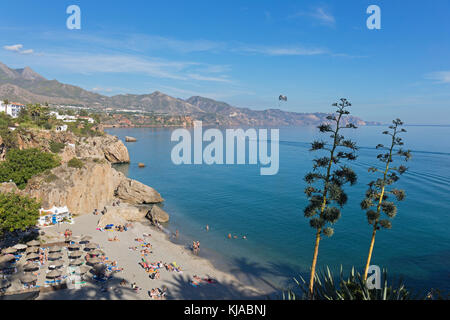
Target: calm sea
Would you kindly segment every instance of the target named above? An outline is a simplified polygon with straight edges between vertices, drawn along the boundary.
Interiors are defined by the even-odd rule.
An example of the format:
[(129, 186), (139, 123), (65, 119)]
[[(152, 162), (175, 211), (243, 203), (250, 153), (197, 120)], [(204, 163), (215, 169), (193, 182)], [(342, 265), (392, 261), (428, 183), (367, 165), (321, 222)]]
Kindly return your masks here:
[[(272, 290), (293, 285), (293, 277), (306, 274), (311, 262), (315, 234), (302, 214), (307, 201), (303, 191), (305, 184), (302, 177), (310, 170), (313, 156), (308, 150), (310, 141), (320, 136), (314, 127), (280, 128), (280, 172), (273, 176), (261, 176), (258, 165), (173, 165), (170, 156), (174, 143), (169, 140), (173, 129), (111, 129), (107, 131), (124, 140), (125, 135), (138, 138), (137, 143), (127, 143), (131, 158), (131, 164), (120, 167), (127, 175), (157, 189), (165, 199), (164, 208), (172, 216), (167, 228), (172, 231), (179, 230), (182, 240), (186, 245), (193, 240), (200, 240), (203, 255), (208, 255), (219, 267), (235, 273), (241, 280)], [(450, 127), (410, 126), (404, 135), (405, 147), (413, 151), (413, 159), (408, 163), (409, 171), (402, 177), (397, 186), (406, 190), (407, 196), (405, 201), (401, 202), (391, 230), (381, 230), (377, 235), (372, 263), (388, 270), (390, 275), (397, 279), (402, 278), (407, 286), (421, 294), (432, 287), (450, 292), (450, 138)], [(377, 152), (374, 147), (379, 143), (389, 143), (388, 137), (381, 134), (385, 127), (362, 127), (348, 135), (356, 140), (360, 148), (358, 161), (352, 164), (359, 176), (358, 185), (346, 188), (349, 198), (341, 218), (335, 226), (334, 237), (323, 239), (320, 245), (318, 267), (330, 266), (336, 270), (341, 264), (347, 271), (352, 265), (362, 270), (367, 254), (371, 231), (364, 212), (359, 207), (368, 183), (374, 176), (366, 171), (371, 165), (379, 163), (375, 160)], [(146, 168), (138, 168), (138, 161), (146, 164)], [(228, 232), (238, 239), (227, 239)], [(211, 227), (209, 232), (204, 231), (207, 224)]]

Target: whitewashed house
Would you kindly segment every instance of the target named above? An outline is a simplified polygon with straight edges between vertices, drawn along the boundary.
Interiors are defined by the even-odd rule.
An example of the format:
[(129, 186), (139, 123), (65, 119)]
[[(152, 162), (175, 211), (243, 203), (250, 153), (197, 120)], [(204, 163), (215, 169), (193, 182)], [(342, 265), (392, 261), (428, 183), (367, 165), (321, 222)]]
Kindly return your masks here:
[(4, 102), (2, 101), (0, 101), (0, 112), (4, 112), (14, 118), (16, 118), (19, 116), (20, 112), (24, 107), (25, 109), (25, 105), (18, 103), (12, 102), (8, 104), (4, 104)]

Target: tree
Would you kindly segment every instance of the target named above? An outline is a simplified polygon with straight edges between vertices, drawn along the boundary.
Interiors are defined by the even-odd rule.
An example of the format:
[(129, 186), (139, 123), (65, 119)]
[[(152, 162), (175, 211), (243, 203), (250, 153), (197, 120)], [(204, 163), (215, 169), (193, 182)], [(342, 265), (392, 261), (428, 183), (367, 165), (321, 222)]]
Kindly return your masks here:
[(12, 180), (20, 189), (24, 189), (29, 179), (36, 175), (60, 165), (59, 158), (53, 154), (44, 152), (36, 148), (22, 150), (14, 149), (9, 150), (6, 156), (6, 161), (0, 163), (0, 182), (8, 182)]
[(36, 225), (41, 205), (38, 201), (28, 196), (23, 196), (13, 193), (0, 193), (0, 235), (18, 230), (24, 231), (28, 228)]
[(351, 105), (346, 99), (342, 98), (339, 103), (334, 103), (333, 106), (337, 108), (336, 114), (328, 116), (327, 119), (331, 124), (322, 124), (318, 128), (321, 133), (331, 133), (331, 144), (327, 144), (323, 141), (313, 141), (310, 151), (323, 151), (326, 155), (314, 159), (313, 171), (307, 174), (304, 179), (308, 185), (305, 190), (305, 194), (309, 197), (309, 204), (304, 210), (305, 217), (310, 219), (310, 226), (316, 230), (315, 244), (310, 276), (309, 289), (310, 298), (314, 299), (314, 286), (315, 272), (321, 235), (331, 237), (334, 231), (330, 226), (337, 222), (341, 215), (340, 209), (344, 206), (347, 201), (347, 196), (343, 189), (343, 185), (347, 183), (355, 184), (357, 180), (357, 176), (351, 168), (339, 164), (344, 160), (352, 161), (356, 159), (355, 151), (357, 150), (356, 144), (352, 141), (343, 137), (339, 132), (343, 129), (356, 129), (355, 125), (351, 123), (343, 125), (344, 119), (350, 112), (345, 109)]
[[(369, 183), (369, 187), (366, 193), (366, 197), (361, 203), (361, 207), (366, 213), (369, 224), (373, 226), (372, 236), (370, 244), (369, 251), (364, 273), (364, 281), (366, 281), (374, 246), (376, 233), (381, 228), (390, 229), (392, 225), (390, 220), (396, 216), (397, 208), (394, 202), (387, 201), (390, 195), (394, 196), (397, 201), (402, 201), (405, 197), (405, 191), (398, 189), (389, 189), (387, 188), (399, 180), (399, 176), (406, 172), (407, 168), (402, 165), (395, 167), (390, 167), (394, 160), (395, 155), (407, 161), (411, 158), (411, 154), (409, 150), (405, 151), (401, 148), (396, 151), (393, 149), (397, 146), (401, 146), (404, 144), (402, 140), (398, 135), (407, 131), (400, 127), (404, 124), (400, 119), (396, 119), (389, 127), (390, 130), (382, 132), (382, 134), (391, 136), (391, 143), (389, 147), (380, 144), (375, 147), (386, 152), (378, 154), (377, 159), (385, 164), (383, 170), (373, 167), (369, 168), (369, 172), (376, 173), (381, 173), (382, 177)], [(387, 219), (380, 219), (382, 212), (386, 214)], [(373, 210), (374, 206), (377, 209)]]

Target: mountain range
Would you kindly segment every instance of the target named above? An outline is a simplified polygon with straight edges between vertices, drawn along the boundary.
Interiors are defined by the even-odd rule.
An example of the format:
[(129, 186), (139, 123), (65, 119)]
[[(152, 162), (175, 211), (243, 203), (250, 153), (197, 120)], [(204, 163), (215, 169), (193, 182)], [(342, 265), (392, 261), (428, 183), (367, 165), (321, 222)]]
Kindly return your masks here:
[[(129, 109), (171, 115), (187, 115), (196, 120), (201, 120), (206, 124), (230, 125), (273, 126), (304, 125), (316, 125), (325, 121), (328, 114), (324, 113), (305, 113), (289, 112), (278, 109), (256, 110), (234, 107), (224, 102), (198, 96), (192, 97), (186, 100), (172, 97), (158, 91), (150, 94), (122, 94), (109, 97), (83, 89), (77, 86), (62, 83), (56, 80), (49, 80), (27, 67), (20, 69), (13, 69), (0, 62), (0, 100), (6, 100), (23, 103), (47, 103), (51, 105), (67, 105), (84, 106), (101, 110), (108, 108), (115, 109)], [(364, 121), (357, 117), (349, 116), (348, 121), (360, 125), (372, 125), (377, 123)]]

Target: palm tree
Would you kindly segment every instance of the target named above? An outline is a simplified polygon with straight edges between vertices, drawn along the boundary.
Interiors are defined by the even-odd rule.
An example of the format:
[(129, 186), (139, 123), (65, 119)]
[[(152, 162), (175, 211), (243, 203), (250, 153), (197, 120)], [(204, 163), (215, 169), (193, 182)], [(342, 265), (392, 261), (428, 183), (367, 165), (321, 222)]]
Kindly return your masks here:
[[(407, 132), (402, 128), (398, 128), (404, 124), (400, 119), (396, 119), (389, 127), (390, 131), (384, 131), (383, 134), (391, 136), (391, 143), (389, 147), (380, 144), (375, 148), (385, 150), (385, 153), (381, 153), (376, 157), (385, 164), (383, 170), (373, 167), (369, 168), (369, 172), (381, 173), (383, 177), (369, 183), (369, 188), (366, 193), (366, 197), (361, 203), (361, 208), (366, 211), (368, 221), (373, 227), (371, 240), (363, 278), (366, 282), (374, 246), (376, 233), (381, 228), (390, 229), (392, 225), (390, 219), (394, 218), (397, 212), (397, 208), (394, 202), (387, 201), (389, 196), (392, 195), (400, 202), (405, 198), (405, 194), (404, 190), (394, 189), (388, 190), (387, 187), (398, 181), (399, 177), (397, 173), (401, 175), (408, 169), (404, 166), (390, 167), (394, 160), (394, 156), (399, 156), (407, 162), (411, 157), (410, 151), (405, 151), (401, 149), (395, 151), (394, 148), (405, 144), (397, 134)], [(387, 219), (380, 219), (382, 211), (387, 215)], [(376, 210), (371, 209), (376, 206)]]

